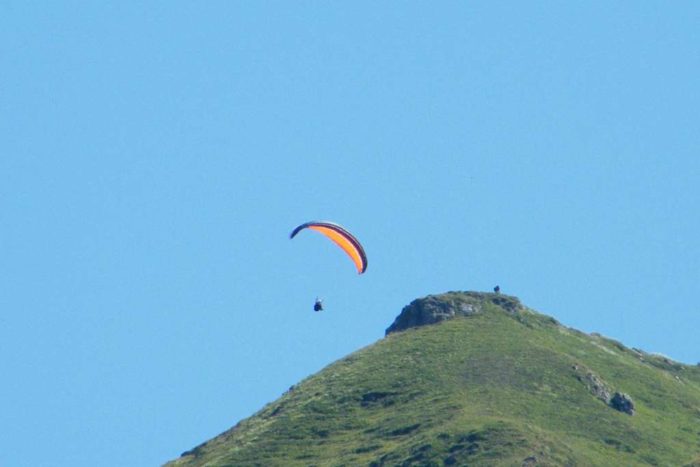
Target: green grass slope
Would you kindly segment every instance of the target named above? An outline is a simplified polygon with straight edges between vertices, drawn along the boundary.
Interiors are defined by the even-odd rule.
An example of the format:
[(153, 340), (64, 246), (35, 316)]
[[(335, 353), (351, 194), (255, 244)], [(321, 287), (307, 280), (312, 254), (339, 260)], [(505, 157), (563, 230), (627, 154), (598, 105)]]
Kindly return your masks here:
[[(385, 338), (338, 361), (299, 383), (277, 400), (223, 434), (183, 454), (170, 466), (307, 466), (578, 465), (582, 466), (639, 465), (700, 465), (700, 369), (626, 347), (616, 341), (566, 328), (551, 318), (521, 307), (515, 312), (507, 304), (518, 300), (501, 295), (452, 292), (432, 297), (453, 304), (461, 302), (478, 303), (479, 313), (390, 334)], [(633, 415), (613, 409), (605, 398), (615, 392), (628, 393), (636, 407)]]

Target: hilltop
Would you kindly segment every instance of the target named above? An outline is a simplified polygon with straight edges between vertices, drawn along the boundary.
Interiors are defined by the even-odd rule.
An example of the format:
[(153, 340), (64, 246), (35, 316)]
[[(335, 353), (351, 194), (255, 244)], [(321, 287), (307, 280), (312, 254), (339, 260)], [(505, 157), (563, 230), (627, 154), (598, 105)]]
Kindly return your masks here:
[(340, 360), (295, 385), (281, 397), (222, 434), (186, 452), (168, 465), (305, 466), (547, 465), (700, 465), (700, 369), (628, 347), (614, 340), (565, 327), (554, 319), (525, 307), (517, 298), (498, 294), (470, 292), (451, 292), (418, 299), (404, 308), (383, 339)]

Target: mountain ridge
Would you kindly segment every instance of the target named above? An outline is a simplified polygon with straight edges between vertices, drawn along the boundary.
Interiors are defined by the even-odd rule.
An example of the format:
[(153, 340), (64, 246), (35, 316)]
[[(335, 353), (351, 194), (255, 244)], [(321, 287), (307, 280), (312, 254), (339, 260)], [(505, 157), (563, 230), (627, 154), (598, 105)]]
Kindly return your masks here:
[(449, 292), (414, 300), (401, 311), (384, 338), (333, 363), (290, 388), (286, 393), (222, 434), (186, 452), (166, 465), (266, 465), (368, 466), (425, 465), (700, 465), (700, 369), (628, 347), (612, 339), (571, 329), (521, 304), (515, 296), (479, 292)]

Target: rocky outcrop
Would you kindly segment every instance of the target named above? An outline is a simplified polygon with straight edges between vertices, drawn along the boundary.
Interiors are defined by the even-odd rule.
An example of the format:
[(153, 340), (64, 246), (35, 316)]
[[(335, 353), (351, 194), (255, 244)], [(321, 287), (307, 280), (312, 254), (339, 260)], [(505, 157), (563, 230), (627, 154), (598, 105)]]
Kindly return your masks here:
[(574, 364), (572, 368), (577, 379), (586, 386), (590, 393), (613, 409), (632, 415), (634, 414), (634, 404), (630, 396), (624, 393), (618, 392), (614, 392), (610, 389), (610, 385), (597, 375), (587, 368), (579, 364)]
[(624, 393), (616, 392), (611, 399), (609, 405), (613, 408), (617, 410), (628, 414), (633, 415), (635, 410), (634, 403), (629, 395)]
[(468, 316), (482, 312), (484, 304), (489, 303), (497, 306), (510, 313), (515, 313), (523, 309), (518, 299), (510, 296), (493, 293), (467, 292), (449, 292), (441, 295), (431, 295), (415, 300), (404, 308), (394, 322), (386, 331), (385, 335), (415, 327), (433, 324), (459, 316)]
[(611, 391), (606, 383), (597, 375), (588, 369), (581, 365), (575, 364), (573, 368), (577, 379), (586, 386), (589, 392), (594, 396), (605, 403), (608, 404), (611, 398)]

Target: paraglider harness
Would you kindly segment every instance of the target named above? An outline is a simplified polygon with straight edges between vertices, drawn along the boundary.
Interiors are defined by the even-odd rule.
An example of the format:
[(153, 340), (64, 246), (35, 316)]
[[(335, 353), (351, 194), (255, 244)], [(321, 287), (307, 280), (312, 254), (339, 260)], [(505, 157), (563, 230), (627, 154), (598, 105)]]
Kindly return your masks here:
[(313, 308), (315, 312), (322, 311), (323, 311), (323, 300), (318, 298), (317, 297), (314, 304), (314, 308)]

